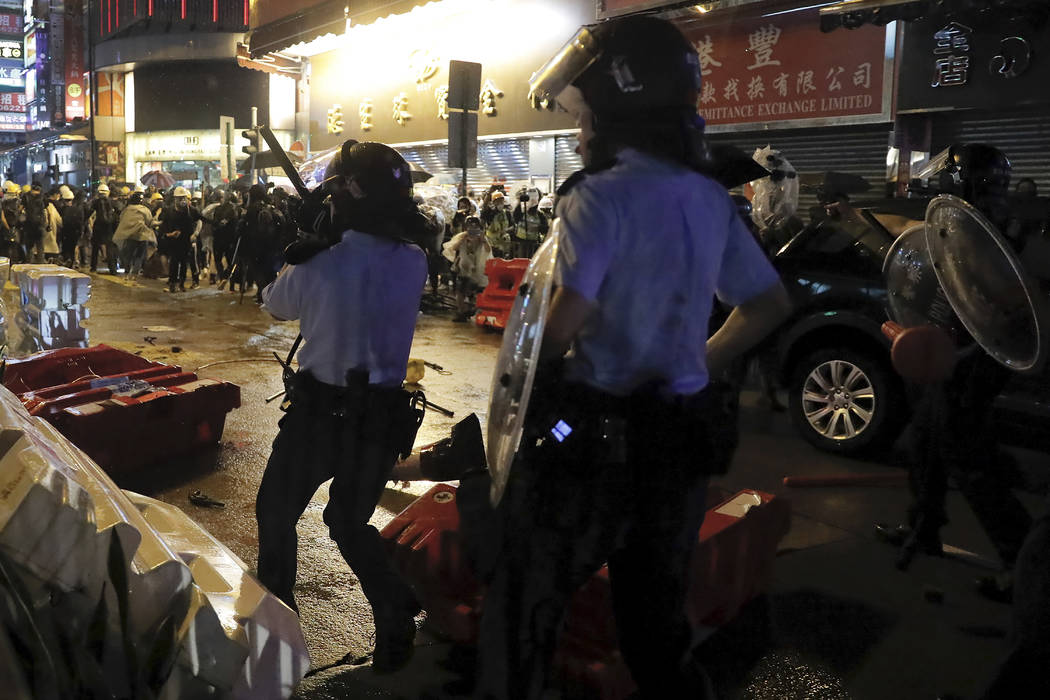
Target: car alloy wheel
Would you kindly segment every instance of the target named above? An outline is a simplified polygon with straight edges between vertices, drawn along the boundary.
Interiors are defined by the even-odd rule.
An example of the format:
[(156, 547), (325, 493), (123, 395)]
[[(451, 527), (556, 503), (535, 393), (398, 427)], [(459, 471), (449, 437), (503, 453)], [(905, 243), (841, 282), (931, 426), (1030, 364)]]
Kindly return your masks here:
[(876, 406), (876, 395), (872, 381), (862, 369), (848, 360), (828, 360), (815, 367), (806, 378), (802, 390), (802, 407), (807, 421), (812, 429), (826, 438), (833, 440), (853, 440), (871, 425)]

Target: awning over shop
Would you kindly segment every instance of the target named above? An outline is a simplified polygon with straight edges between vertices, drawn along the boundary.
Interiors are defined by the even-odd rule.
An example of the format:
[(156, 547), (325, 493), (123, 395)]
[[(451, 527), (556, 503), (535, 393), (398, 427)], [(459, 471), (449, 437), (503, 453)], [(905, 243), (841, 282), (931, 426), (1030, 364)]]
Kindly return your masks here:
[(951, 17), (958, 14), (978, 14), (984, 12), (994, 12), (998, 15), (1014, 13), (1032, 23), (1045, 21), (1048, 11), (1046, 0), (847, 0), (820, 8), (821, 31), (829, 32), (840, 27), (852, 29), (868, 24), (884, 25), (894, 21), (913, 21), (932, 16)]
[[(345, 32), (347, 19), (354, 24), (368, 24), (382, 17), (403, 13), (421, 5), (427, 4), (428, 0), (329, 0), (318, 2), (314, 0), (300, 0), (296, 2), (280, 2), (280, 6), (293, 11), (251, 29), (248, 47), (249, 57), (256, 58), (268, 52), (279, 52), (295, 44), (307, 42), (327, 34), (341, 34)], [(259, 13), (258, 17), (265, 18), (273, 14)], [(277, 5), (276, 0), (272, 0), (272, 4)]]
[(293, 77), (298, 77), (302, 70), (302, 61), (298, 58), (278, 53), (269, 52), (254, 58), (250, 55), (249, 46), (243, 43), (237, 43), (237, 62), (240, 67), (261, 71), (278, 75), (283, 75)]

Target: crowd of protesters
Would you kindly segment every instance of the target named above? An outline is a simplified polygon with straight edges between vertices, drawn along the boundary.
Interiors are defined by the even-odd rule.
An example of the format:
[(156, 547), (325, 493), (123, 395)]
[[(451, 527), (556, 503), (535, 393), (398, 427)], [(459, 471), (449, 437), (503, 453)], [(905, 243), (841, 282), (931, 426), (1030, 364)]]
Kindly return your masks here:
[[(180, 185), (165, 189), (102, 183), (92, 192), (65, 185), (44, 191), (40, 184), (21, 186), (9, 181), (4, 186), (0, 225), (0, 254), (14, 263), (55, 263), (79, 270), (123, 276), (130, 285), (143, 277), (166, 280), (166, 291), (177, 293), (206, 284), (219, 284), (241, 294), (253, 292), (256, 301), (284, 263), (283, 250), (297, 235), (296, 215), (302, 200), (278, 188), (211, 188), (194, 191)], [(472, 191), (459, 198), (452, 220), (425, 206), (421, 207), (433, 223), (435, 246), (427, 252), (431, 260), (431, 290), (436, 294), (443, 285), (455, 296), (456, 319), (464, 321), (471, 316), (475, 294), (486, 286), (485, 265), (490, 258), (531, 257), (548, 232), (553, 214), (553, 199), (534, 188), (521, 188), (511, 196), (497, 183), (476, 197)]]
[(167, 279), (167, 291), (175, 293), (226, 280), (234, 291), (254, 290), (257, 301), (261, 290), (277, 275), (284, 246), (296, 237), (293, 213), (300, 201), (278, 188), (270, 191), (258, 184), (246, 190), (210, 188), (193, 192), (179, 185), (162, 191), (152, 187), (101, 184), (91, 193), (64, 184), (45, 193), (39, 184), (21, 186), (9, 181), (5, 184), (0, 225), (0, 254), (14, 263), (54, 263), (81, 270), (123, 276), (132, 284), (140, 277)]

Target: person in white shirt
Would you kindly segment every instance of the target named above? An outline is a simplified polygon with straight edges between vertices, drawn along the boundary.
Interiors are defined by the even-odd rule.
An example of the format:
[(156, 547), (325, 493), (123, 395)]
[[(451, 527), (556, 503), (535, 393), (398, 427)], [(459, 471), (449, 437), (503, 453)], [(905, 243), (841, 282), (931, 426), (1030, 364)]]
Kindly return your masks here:
[(392, 672), (408, 663), (416, 630), (414, 617), (421, 609), (411, 588), (391, 567), (378, 531), (368, 523), (398, 457), (409, 455), (422, 414), (402, 385), (428, 265), (420, 242), (428, 235), (426, 221), (413, 202), (410, 167), (397, 152), (382, 144), (347, 142), (329, 167), (325, 186), (330, 194), (332, 244), (298, 265), (288, 266), (262, 293), (264, 308), (281, 320), (298, 320), (304, 345), (299, 355), (299, 371), (288, 379), (285, 412), (257, 496), (256, 511), (259, 533), (258, 575), (261, 582), (294, 610), (297, 548), (296, 524), (319, 485), (332, 478), (324, 521), (372, 606), (377, 631), (372, 669), (378, 673)]
[[(559, 190), (554, 290), (542, 340), (540, 363), (522, 439), (493, 527), (502, 534), (498, 556), (486, 575), (487, 589), (480, 629), (477, 698), (536, 700), (542, 696), (567, 600), (607, 561), (620, 649), (643, 698), (700, 700), (710, 697), (710, 682), (692, 651), (692, 630), (685, 613), (688, 565), (705, 512), (707, 479), (728, 469), (735, 414), (724, 409), (732, 394), (713, 384), (733, 360), (756, 343), (788, 315), (790, 304), (778, 276), (738, 215), (726, 189), (706, 174), (711, 171), (696, 101), (702, 79), (695, 49), (672, 23), (650, 16), (631, 16), (586, 28), (536, 76), (543, 76), (533, 85), (575, 115), (581, 128), (579, 149), (586, 167)], [(709, 320), (715, 296), (735, 308), (721, 329), (709, 338)], [(462, 487), (458, 503), (466, 509)]]

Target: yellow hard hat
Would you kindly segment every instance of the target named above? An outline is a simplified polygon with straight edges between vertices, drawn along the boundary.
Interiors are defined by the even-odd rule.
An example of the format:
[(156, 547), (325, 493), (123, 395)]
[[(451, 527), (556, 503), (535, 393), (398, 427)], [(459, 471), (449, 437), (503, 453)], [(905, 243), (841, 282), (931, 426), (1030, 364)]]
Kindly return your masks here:
[(31, 186), (28, 184), (26, 184), (22, 186), (21, 191), (24, 193), (32, 191), (31, 190)]
[(14, 182), (9, 180), (5, 184), (5, 192), (8, 194), (12, 194), (16, 195), (21, 193), (22, 189)]
[(159, 192), (155, 192), (150, 196), (150, 201), (164, 200), (163, 199), (163, 195)]
[(125, 186), (123, 186), (120, 190), (120, 194), (124, 196), (125, 196), (129, 195), (131, 191), (129, 187)]

